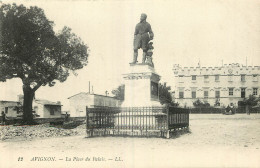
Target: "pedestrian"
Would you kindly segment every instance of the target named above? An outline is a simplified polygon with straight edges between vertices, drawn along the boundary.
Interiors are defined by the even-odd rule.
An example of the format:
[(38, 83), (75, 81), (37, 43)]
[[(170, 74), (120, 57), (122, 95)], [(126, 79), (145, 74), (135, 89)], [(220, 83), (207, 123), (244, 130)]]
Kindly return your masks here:
[(234, 106), (232, 102), (230, 105), (230, 106), (232, 114), (234, 114)]
[(5, 112), (2, 111), (2, 124), (5, 125), (6, 121), (6, 116)]
[(68, 113), (66, 111), (65, 118), (65, 122), (68, 121), (69, 117)]

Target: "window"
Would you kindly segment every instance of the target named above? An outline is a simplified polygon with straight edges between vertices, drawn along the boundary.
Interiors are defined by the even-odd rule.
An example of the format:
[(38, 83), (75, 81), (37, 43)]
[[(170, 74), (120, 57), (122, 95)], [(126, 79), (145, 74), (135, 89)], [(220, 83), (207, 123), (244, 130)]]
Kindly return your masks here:
[(196, 98), (196, 91), (192, 91), (192, 98)]
[(54, 109), (52, 108), (50, 108), (50, 115), (54, 115)]
[(220, 91), (215, 91), (215, 98), (220, 98)]
[(5, 107), (5, 112), (7, 115), (8, 111), (8, 107)]
[(258, 93), (257, 94), (258, 88), (253, 88), (253, 95), (255, 95), (255, 97)]
[(241, 98), (245, 98), (245, 88), (241, 88)]
[(192, 81), (195, 81), (196, 79), (196, 75), (192, 75)]
[(234, 88), (229, 88), (229, 96), (233, 96), (233, 92)]
[(208, 98), (208, 91), (204, 91), (204, 98)]
[(179, 82), (182, 83), (183, 81), (183, 75), (179, 75)]
[(233, 81), (233, 75), (228, 75), (228, 81), (231, 82)]
[(253, 74), (253, 81), (258, 81), (257, 76), (257, 74)]
[(241, 81), (244, 82), (245, 80), (245, 75), (241, 75)]
[(219, 75), (215, 75), (215, 81), (219, 81)]
[(179, 98), (184, 98), (184, 93), (185, 92), (181, 91), (179, 93)]

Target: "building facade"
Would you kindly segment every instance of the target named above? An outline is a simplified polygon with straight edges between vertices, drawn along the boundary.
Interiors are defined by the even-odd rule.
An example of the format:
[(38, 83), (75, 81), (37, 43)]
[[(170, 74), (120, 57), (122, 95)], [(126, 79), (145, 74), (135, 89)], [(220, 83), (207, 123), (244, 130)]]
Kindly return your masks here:
[(19, 112), (17, 108), (18, 108), (19, 104), (19, 102), (13, 101), (0, 101), (0, 105), (1, 115), (4, 112), (6, 115), (6, 117), (17, 117), (19, 114)]
[(73, 117), (85, 117), (86, 115), (86, 107), (118, 107), (121, 105), (121, 101), (109, 96), (100, 95), (96, 94), (91, 94), (83, 92), (79, 93), (68, 98), (69, 100), (70, 108), (70, 116)]
[(193, 102), (199, 99), (203, 102), (208, 103), (212, 106), (226, 106), (232, 103), (236, 106), (238, 105), (238, 101), (242, 101), (244, 98), (248, 98), (250, 94), (259, 97), (260, 79), (260, 66), (244, 66), (237, 64), (232, 64), (226, 65), (219, 67), (182, 67), (176, 63), (173, 68), (174, 77), (175, 85), (175, 102), (179, 102), (180, 106), (193, 107)]
[[(61, 118), (61, 109), (62, 107), (61, 102), (57, 101), (58, 102), (53, 102), (48, 100), (42, 99), (35, 99), (34, 97), (32, 104), (32, 109), (34, 117), (35, 118)], [(23, 95), (18, 95), (18, 103), (19, 101), (21, 105), (23, 105), (24, 97)]]
[(37, 118), (61, 118), (61, 108), (62, 106), (60, 102), (52, 102), (47, 100), (41, 99), (34, 99), (33, 104), (33, 110), (35, 113)]

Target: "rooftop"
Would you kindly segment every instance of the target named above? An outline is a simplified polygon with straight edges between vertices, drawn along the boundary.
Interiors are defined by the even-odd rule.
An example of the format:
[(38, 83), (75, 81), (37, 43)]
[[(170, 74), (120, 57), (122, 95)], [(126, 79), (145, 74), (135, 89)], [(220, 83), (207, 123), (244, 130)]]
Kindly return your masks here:
[(81, 94), (90, 95), (99, 96), (104, 97), (113, 98), (113, 99), (115, 98), (111, 96), (101, 95), (87, 92), (81, 92), (79, 93), (74, 95), (67, 98), (69, 99), (76, 96)]

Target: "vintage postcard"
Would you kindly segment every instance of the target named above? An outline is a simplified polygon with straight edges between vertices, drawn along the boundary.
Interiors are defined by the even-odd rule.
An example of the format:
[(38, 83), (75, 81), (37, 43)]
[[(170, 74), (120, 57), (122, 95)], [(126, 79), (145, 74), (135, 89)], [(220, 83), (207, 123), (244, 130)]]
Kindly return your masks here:
[(180, 167), (260, 167), (260, 23), (260, 0), (247, 1), (243, 0), (159, 0), (128, 0), (124, 1), (110, 0), (40, 0), (32, 1), (28, 0), (18, 1), (0, 0), (0, 141), (0, 168), (51, 167), (55, 168), (74, 167), (81, 168), (110, 167), (155, 168)]

